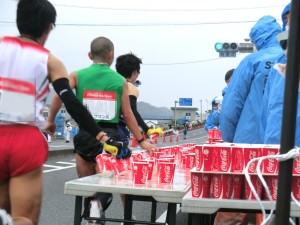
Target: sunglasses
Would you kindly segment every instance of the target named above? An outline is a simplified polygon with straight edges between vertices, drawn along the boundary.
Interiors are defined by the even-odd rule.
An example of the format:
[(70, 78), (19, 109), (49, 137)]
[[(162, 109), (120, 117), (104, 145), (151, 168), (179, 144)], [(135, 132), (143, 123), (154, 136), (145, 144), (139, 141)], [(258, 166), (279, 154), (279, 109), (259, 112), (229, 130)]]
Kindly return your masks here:
[(279, 43), (281, 47), (283, 50), (287, 50), (288, 40), (281, 40)]
[(288, 31), (283, 31), (285, 32), (282, 32), (276, 36), (277, 39), (282, 49), (285, 51), (287, 50), (288, 42)]

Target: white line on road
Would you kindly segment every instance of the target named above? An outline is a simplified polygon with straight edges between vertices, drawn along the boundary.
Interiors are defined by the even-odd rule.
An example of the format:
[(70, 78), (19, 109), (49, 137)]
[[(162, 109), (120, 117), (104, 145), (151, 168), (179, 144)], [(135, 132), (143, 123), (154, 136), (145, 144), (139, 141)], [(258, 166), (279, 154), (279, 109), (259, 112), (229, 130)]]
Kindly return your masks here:
[(61, 161), (55, 163), (64, 164), (71, 165), (75, 165), (75, 163), (65, 162), (59, 162)]
[(46, 170), (42, 171), (45, 173), (56, 171), (67, 169), (72, 168), (73, 168), (77, 165), (74, 164), (74, 165), (63, 167), (55, 169)]
[(65, 168), (61, 166), (57, 166), (45, 164), (42, 166), (46, 167), (55, 168), (60, 169), (61, 168)]

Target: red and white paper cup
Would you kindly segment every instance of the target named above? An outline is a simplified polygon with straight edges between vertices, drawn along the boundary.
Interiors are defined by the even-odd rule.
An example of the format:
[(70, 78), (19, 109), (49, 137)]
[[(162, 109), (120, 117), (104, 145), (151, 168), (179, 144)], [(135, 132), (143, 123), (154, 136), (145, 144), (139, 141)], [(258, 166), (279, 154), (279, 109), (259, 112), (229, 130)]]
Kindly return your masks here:
[(299, 156), (295, 158), (293, 168), (293, 174), (296, 175), (300, 175), (300, 156)]
[(186, 159), (186, 160), (185, 164), (186, 168), (191, 169), (195, 166), (195, 153), (189, 153), (185, 155)]
[(233, 173), (232, 187), (233, 185), (232, 190), (232, 194), (231, 199), (241, 199), (242, 197), (242, 189), (244, 185), (244, 175), (234, 174)]
[(208, 139), (211, 140), (218, 140), (222, 139), (221, 136), (221, 131), (216, 129), (210, 129), (212, 130), (208, 130)]
[(164, 162), (160, 162), (158, 165), (158, 183), (172, 183), (174, 178), (175, 168), (175, 163)]
[[(262, 199), (262, 197), (263, 187), (261, 182), (258, 176), (256, 175), (251, 175), (250, 178), (251, 182), (254, 187), (254, 189), (259, 198)], [(245, 185), (243, 199), (250, 200), (256, 200), (256, 199), (245, 177)]]
[[(261, 149), (259, 146), (245, 145), (243, 146), (244, 152), (244, 161), (245, 167), (246, 167), (249, 161), (255, 158), (260, 157)], [(258, 161), (255, 161), (250, 164), (248, 168), (248, 173), (256, 173), (257, 165)]]
[(133, 184), (135, 185), (146, 184), (148, 175), (148, 162), (132, 162), (132, 172)]
[(211, 198), (220, 199), (230, 199), (232, 195), (233, 186), (232, 183), (233, 179), (233, 175), (229, 174), (211, 174), (210, 192), (210, 196)]
[(197, 171), (200, 171), (202, 167), (203, 161), (203, 145), (196, 145), (194, 149), (195, 151), (195, 166)]
[[(269, 189), (269, 190), (272, 200), (277, 200), (277, 196), (278, 180), (278, 176), (273, 176), (269, 175), (271, 176), (264, 176), (264, 178)], [(265, 190), (264, 189), (263, 195), (263, 199), (265, 200), (269, 200), (269, 198)]]
[(111, 165), (112, 167), (115, 172), (115, 174), (119, 175), (123, 175), (127, 173), (128, 173), (128, 172), (130, 168), (130, 164), (129, 160), (123, 159), (117, 159), (113, 157), (111, 159), (110, 157)]
[(111, 163), (110, 159), (113, 158), (110, 154), (106, 153), (102, 153), (102, 154), (97, 155), (96, 160), (99, 171), (99, 172), (101, 175), (102, 176), (108, 177), (113, 175), (114, 173)]
[(192, 197), (197, 198), (207, 198), (209, 197), (209, 193), (210, 181), (211, 174), (198, 172), (193, 173), (192, 171), (191, 176), (191, 181)]
[(152, 176), (154, 168), (155, 165), (154, 160), (142, 160), (139, 162), (147, 162), (148, 164), (148, 171), (147, 180), (151, 180), (152, 178)]
[(202, 166), (200, 170), (201, 171), (205, 172), (209, 172), (213, 171), (213, 167), (212, 167), (214, 152), (216, 145), (214, 144), (204, 144), (203, 147), (202, 162)]
[[(279, 164), (277, 160), (278, 159), (271, 158), (269, 159), (267, 159), (263, 160), (262, 165), (262, 173), (265, 174), (278, 174)], [(261, 150), (261, 156), (273, 156), (279, 153), (279, 147), (271, 146), (263, 146)]]
[(292, 190), (293, 196), (294, 196), (296, 200), (300, 201), (300, 176), (293, 176), (292, 179)]
[(232, 155), (232, 159), (231, 172), (242, 173), (243, 173), (245, 165), (244, 155), (244, 151), (243, 147), (238, 145), (235, 145), (231, 147)]
[(216, 145), (213, 152), (212, 165), (212, 169), (213, 171), (222, 172), (229, 172), (231, 168), (231, 147), (220, 144), (216, 144)]
[(130, 159), (131, 159), (131, 162), (135, 162), (139, 161), (143, 159), (143, 153), (141, 152), (134, 151), (136, 152), (132, 152)]

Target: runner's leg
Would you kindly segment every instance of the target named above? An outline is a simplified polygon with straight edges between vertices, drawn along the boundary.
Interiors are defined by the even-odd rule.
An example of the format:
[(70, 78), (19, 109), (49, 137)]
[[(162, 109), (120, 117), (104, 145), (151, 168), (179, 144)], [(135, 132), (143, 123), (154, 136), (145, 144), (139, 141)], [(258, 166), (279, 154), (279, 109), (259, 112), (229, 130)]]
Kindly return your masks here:
[(25, 217), (30, 219), (34, 224), (38, 224), (39, 215), (41, 206), (42, 194), (43, 182), (43, 178), (42, 167), (38, 168), (28, 173), (17, 176), (11, 178), (9, 184), (10, 197), (11, 207), (11, 214), (13, 218), (18, 217)]
[(79, 177), (83, 177), (92, 175), (96, 174), (95, 163), (88, 162), (84, 160), (81, 156), (76, 153), (75, 156), (76, 164), (76, 168), (78, 176)]
[(8, 181), (0, 181), (0, 208), (5, 209), (9, 214), (10, 212), (10, 205), (8, 189)]

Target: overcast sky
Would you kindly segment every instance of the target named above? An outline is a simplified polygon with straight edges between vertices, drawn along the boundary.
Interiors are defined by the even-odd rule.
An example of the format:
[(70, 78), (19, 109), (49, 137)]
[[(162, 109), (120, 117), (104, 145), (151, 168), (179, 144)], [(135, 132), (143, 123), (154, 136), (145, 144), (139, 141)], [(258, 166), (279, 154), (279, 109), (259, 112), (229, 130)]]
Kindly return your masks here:
[[(99, 36), (104, 36), (112, 40), (115, 46), (115, 58), (121, 54), (132, 52), (141, 58), (143, 62), (139, 79), (143, 84), (139, 87), (140, 95), (138, 101), (144, 101), (158, 107), (174, 107), (174, 101), (180, 98), (192, 98), (194, 107), (200, 108), (200, 99), (204, 111), (208, 107), (214, 96), (221, 95), (222, 90), (225, 86), (224, 76), (228, 69), (235, 68), (247, 54), (240, 54), (235, 58), (219, 58), (217, 53), (214, 49), (214, 43), (220, 41), (244, 42), (244, 38), (248, 38), (250, 29), (259, 18), (265, 15), (273, 15), (281, 25), (281, 13), (286, 4), (290, 2), (286, 0), (253, 0), (249, 1), (239, 0), (212, 0), (208, 1), (196, 0), (187, 0), (183, 1), (175, 0), (112, 0), (108, 1), (96, 0), (51, 0), (57, 11), (57, 23), (48, 40), (45, 47), (64, 62), (69, 73), (73, 71), (91, 65), (88, 55), (91, 40)], [(16, 8), (17, 0), (0, 0), (0, 36), (18, 34), (15, 24)], [(115, 69), (114, 63), (111, 69)]]

